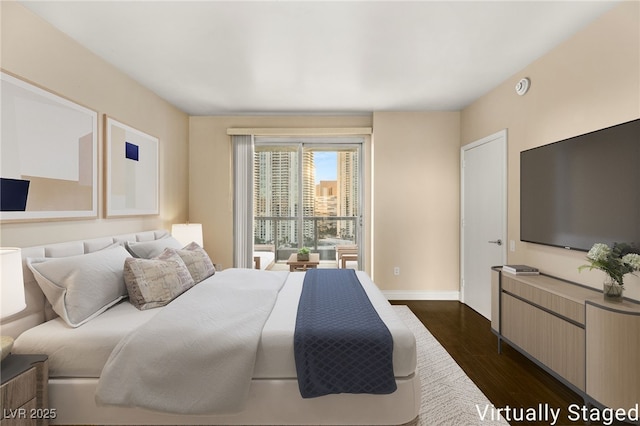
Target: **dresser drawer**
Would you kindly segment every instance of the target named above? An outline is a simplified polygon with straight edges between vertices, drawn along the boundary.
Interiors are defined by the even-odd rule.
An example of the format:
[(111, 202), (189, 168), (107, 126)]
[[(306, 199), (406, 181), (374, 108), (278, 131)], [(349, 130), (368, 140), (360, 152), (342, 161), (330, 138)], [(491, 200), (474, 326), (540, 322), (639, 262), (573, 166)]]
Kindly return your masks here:
[(502, 306), (504, 318), (502, 326), (502, 332), (504, 336), (519, 347), (582, 391), (585, 389), (585, 330), (573, 324), (507, 294), (502, 294)]
[(584, 303), (579, 303), (575, 301), (550, 292), (504, 275), (503, 273), (502, 280), (502, 289), (526, 301), (541, 307), (570, 320), (584, 326), (585, 322), (585, 308)]

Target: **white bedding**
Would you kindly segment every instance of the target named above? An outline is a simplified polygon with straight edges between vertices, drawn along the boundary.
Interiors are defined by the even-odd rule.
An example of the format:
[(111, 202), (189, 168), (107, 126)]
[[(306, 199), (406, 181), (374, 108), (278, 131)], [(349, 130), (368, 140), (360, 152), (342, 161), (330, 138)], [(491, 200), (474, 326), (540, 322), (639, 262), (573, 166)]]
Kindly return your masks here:
[(186, 414), (235, 413), (243, 410), (248, 397), (257, 350), (263, 327), (271, 312), (288, 273), (283, 271), (270, 273), (249, 269), (230, 269), (216, 279), (205, 280), (183, 294), (164, 308), (161, 312), (121, 340), (107, 361), (100, 377), (96, 394), (97, 405), (116, 405), (126, 407), (139, 407), (162, 412)]
[[(99, 377), (100, 373), (113, 349), (120, 340), (131, 331), (147, 321), (163, 308), (140, 311), (125, 301), (115, 306), (91, 321), (75, 329), (68, 326), (59, 318), (52, 320), (26, 331), (15, 341), (13, 353), (41, 353), (49, 355), (49, 377)], [(304, 276), (303, 272), (290, 273), (288, 278), (280, 292), (270, 317), (265, 324), (257, 353), (257, 357), (253, 377), (257, 379), (272, 378), (296, 378), (296, 372), (293, 351), (293, 338), (298, 302)], [(395, 314), (391, 306), (365, 272), (357, 271), (358, 276), (372, 303), (392, 334), (394, 341), (393, 362), (395, 377), (406, 377), (414, 372), (416, 364), (415, 339), (412, 333)], [(217, 280), (224, 276), (225, 270), (217, 273), (209, 280)]]
[[(49, 357), (50, 377), (48, 386), (50, 407), (55, 407), (57, 416), (52, 424), (238, 424), (350, 424), (375, 425), (404, 424), (416, 418), (420, 404), (420, 381), (414, 371), (416, 367), (414, 336), (395, 315), (392, 308), (365, 273), (359, 273), (360, 279), (382, 319), (387, 323), (394, 339), (394, 366), (398, 391), (388, 395), (346, 394), (330, 395), (320, 398), (303, 399), (298, 389), (292, 351), (295, 316), (304, 273), (300, 272), (290, 275), (263, 330), (246, 408), (241, 413), (226, 415), (174, 415), (146, 410), (113, 406), (96, 406), (95, 396), (100, 374), (113, 349), (123, 337), (161, 312), (165, 307), (141, 312), (125, 300), (80, 327), (73, 329), (65, 325), (61, 319), (48, 320), (53, 313), (45, 304), (45, 299), (30, 270), (24, 268), (27, 309), (8, 322), (2, 324), (3, 333), (17, 338), (13, 353), (46, 353)], [(152, 241), (167, 237), (167, 231), (155, 230), (33, 247), (23, 249), (23, 257), (65, 257), (95, 252), (121, 241)]]
[(123, 301), (92, 320), (77, 328), (70, 327), (59, 317), (39, 325), (24, 332), (15, 341), (12, 352), (16, 354), (49, 354), (49, 376), (54, 378), (59, 377), (86, 377), (97, 378), (114, 348), (125, 335), (157, 314), (162, 308), (140, 311), (127, 301)]

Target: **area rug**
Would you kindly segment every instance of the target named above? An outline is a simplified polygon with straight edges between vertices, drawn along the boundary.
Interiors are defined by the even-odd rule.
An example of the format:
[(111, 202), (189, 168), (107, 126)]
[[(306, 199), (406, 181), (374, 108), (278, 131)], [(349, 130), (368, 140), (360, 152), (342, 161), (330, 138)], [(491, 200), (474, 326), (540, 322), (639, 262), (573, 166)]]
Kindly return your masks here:
[(449, 425), (509, 425), (506, 421), (496, 414), (492, 416), (494, 407), (488, 399), (464, 372), (448, 353), (416, 317), (407, 306), (398, 305), (393, 308), (400, 317), (413, 332), (416, 338), (417, 348), (417, 361), (421, 385), (422, 398), (418, 424), (422, 426)]

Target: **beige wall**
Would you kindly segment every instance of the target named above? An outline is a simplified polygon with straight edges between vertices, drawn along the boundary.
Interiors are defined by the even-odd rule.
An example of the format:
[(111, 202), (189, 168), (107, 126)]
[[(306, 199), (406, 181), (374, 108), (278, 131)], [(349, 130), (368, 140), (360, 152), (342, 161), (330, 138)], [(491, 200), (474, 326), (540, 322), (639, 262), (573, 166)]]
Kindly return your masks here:
[[(160, 228), (169, 229), (172, 222), (188, 220), (188, 116), (120, 72), (48, 24), (16, 2), (2, 0), (0, 4), (1, 22), (1, 49), (0, 66), (4, 70), (98, 112), (99, 116), (99, 218), (86, 220), (22, 223), (2, 223), (1, 228), (1, 246), (27, 246)], [(104, 219), (103, 184), (104, 180), (103, 159), (103, 114), (111, 116), (126, 124), (159, 138), (160, 172), (160, 215), (130, 218)]]
[[(189, 117), (98, 58), (18, 4), (0, 1), (1, 23), (1, 68), (99, 112), (102, 155), (103, 113), (160, 138), (161, 212), (159, 216), (113, 219), (103, 218), (104, 204), (100, 199), (100, 218), (92, 220), (2, 224), (1, 244), (23, 246), (171, 226), (176, 221), (203, 222), (207, 252), (226, 268), (232, 264), (231, 150), (227, 127), (374, 127), (374, 137), (368, 152), (371, 156), (372, 220), (367, 224), (373, 241), (368, 254), (375, 267), (366, 266), (380, 287), (391, 294), (451, 297), (459, 288), (459, 147), (506, 128), (509, 140), (508, 238), (516, 241), (516, 251), (509, 254), (509, 262), (534, 264), (549, 273), (598, 287), (601, 279), (596, 272), (577, 274), (577, 266), (583, 263), (584, 254), (519, 242), (519, 151), (640, 117), (640, 3), (624, 3), (460, 112), (380, 112), (363, 116), (255, 116)], [(513, 89), (517, 80), (527, 75), (533, 81), (529, 94), (518, 97)], [(629, 278), (627, 295), (640, 299), (640, 282)], [(105, 175), (100, 164), (100, 195)], [(400, 276), (393, 276), (393, 267), (400, 267)]]
[[(364, 168), (372, 174), (366, 185), (373, 183), (373, 192), (367, 197), (374, 213), (367, 216), (368, 241), (366, 270), (372, 275), (380, 287), (394, 297), (438, 297), (454, 297), (458, 290), (459, 274), (458, 270), (459, 148), (459, 113), (381, 113), (370, 116), (268, 116), (190, 117), (190, 221), (203, 223), (205, 247), (216, 263), (228, 267), (233, 264), (233, 240), (231, 144), (227, 128), (272, 128), (375, 127), (372, 146), (367, 146), (369, 160)], [(393, 276), (393, 266), (402, 268), (399, 276)]]
[[(524, 263), (539, 267), (543, 271), (567, 279), (600, 288), (603, 276), (599, 271), (577, 273), (577, 268), (584, 263), (585, 253), (543, 246), (519, 241), (519, 155), (520, 151), (638, 118), (640, 113), (640, 2), (626, 2), (616, 7), (583, 30), (509, 79), (494, 90), (462, 111), (461, 137), (463, 145), (506, 128), (508, 132), (508, 239), (516, 241), (516, 250), (508, 254), (509, 263)], [(626, 279), (627, 296), (640, 300), (640, 280), (629, 275)], [(521, 77), (530, 77), (531, 89), (525, 96), (519, 97), (514, 90), (515, 84)], [(612, 221), (616, 217), (612, 211)]]
[(327, 128), (372, 127), (372, 119), (370, 115), (362, 116), (349, 115), (341, 116), (324, 116), (320, 115), (300, 116), (231, 116), (191, 117), (189, 128), (190, 152), (190, 175), (189, 202), (190, 222), (203, 223), (204, 246), (216, 264), (220, 264), (225, 268), (233, 266), (233, 233), (232, 162), (231, 139), (227, 134), (227, 128)]
[[(457, 298), (459, 287), (459, 197), (460, 175), (459, 163), (460, 149), (460, 114), (456, 112), (374, 112), (373, 195), (374, 275), (376, 283), (392, 298)], [(400, 267), (400, 275), (393, 275), (394, 267)]]

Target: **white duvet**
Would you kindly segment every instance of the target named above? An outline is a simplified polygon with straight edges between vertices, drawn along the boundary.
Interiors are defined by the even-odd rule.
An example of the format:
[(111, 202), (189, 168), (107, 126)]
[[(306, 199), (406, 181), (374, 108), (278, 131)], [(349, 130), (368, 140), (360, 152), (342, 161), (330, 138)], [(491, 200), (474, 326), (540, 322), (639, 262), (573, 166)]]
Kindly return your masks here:
[(237, 412), (242, 410), (249, 390), (262, 330), (273, 308), (279, 293), (289, 272), (265, 272), (248, 269), (231, 269), (215, 275), (215, 279), (205, 280), (175, 300), (147, 322), (127, 335), (115, 348), (102, 371), (96, 394), (96, 401), (99, 405), (110, 404), (176, 413), (200, 414)]
[[(182, 411), (188, 411), (192, 400), (222, 398), (226, 401), (218, 407), (242, 406), (247, 385), (240, 386), (239, 380), (247, 381), (247, 376), (253, 372), (253, 380), (295, 380), (296, 374), (293, 346), (297, 310), (305, 273), (297, 273), (230, 269), (217, 273), (207, 280), (235, 290), (226, 292), (236, 301), (234, 308), (229, 301), (223, 301), (224, 293), (214, 293), (214, 289), (205, 289), (205, 281), (193, 288), (165, 307), (140, 312), (128, 302), (123, 302), (78, 328), (71, 328), (60, 318), (46, 322), (23, 333), (16, 341), (13, 349), (14, 353), (48, 353), (50, 377), (58, 379), (71, 378), (99, 378), (108, 360), (121, 340), (175, 304), (186, 309), (188, 313), (173, 313), (179, 320), (163, 332), (157, 331), (155, 335), (159, 342), (152, 342), (152, 347), (169, 351), (167, 363), (159, 361), (150, 349), (140, 347), (138, 360), (126, 366), (126, 374), (120, 374), (120, 381), (132, 381), (136, 387), (138, 371), (150, 376), (145, 386), (147, 390), (159, 391), (168, 397), (178, 395), (174, 403)], [(212, 318), (207, 319), (213, 327), (228, 324), (233, 337), (223, 336), (215, 339), (235, 341), (236, 321), (225, 321), (237, 311), (252, 310), (254, 302), (262, 305), (263, 301), (239, 292), (254, 287), (259, 291), (266, 290), (266, 277), (279, 277), (270, 287), (281, 287), (281, 280), (287, 280), (278, 293), (276, 302), (263, 328), (255, 355), (255, 365), (246, 368), (241, 367), (237, 381), (230, 373), (224, 378), (231, 383), (230, 388), (222, 381), (203, 384), (195, 380), (196, 389), (192, 391), (185, 385), (192, 377), (201, 378), (197, 368), (189, 365), (188, 356), (212, 346), (211, 337), (203, 344), (192, 342), (183, 335), (179, 328), (202, 328), (202, 321), (191, 318), (192, 313), (209, 306)], [(363, 271), (357, 271), (358, 277), (378, 313), (392, 333), (394, 340), (393, 364), (396, 377), (408, 377), (414, 373), (416, 365), (415, 338), (377, 287)], [(121, 388), (112, 381), (110, 390), (120, 402), (116, 404), (142, 406), (141, 398), (157, 401), (151, 392), (128, 401)], [(210, 412), (209, 402), (200, 401), (194, 406)], [(211, 368), (211, 357), (204, 355), (200, 362)], [(184, 369), (188, 375), (173, 384), (171, 378), (181, 375)], [(231, 388), (235, 389), (236, 402), (229, 401)], [(169, 365), (178, 369), (176, 374), (168, 372)], [(185, 297), (192, 293), (197, 295), (190, 301)], [(231, 308), (233, 314), (222, 314), (227, 308)], [(248, 276), (257, 281), (247, 285)], [(183, 341), (192, 346), (183, 348)], [(223, 333), (220, 327), (215, 333)], [(204, 387), (206, 395), (200, 395)], [(188, 402), (180, 401), (183, 396)]]

